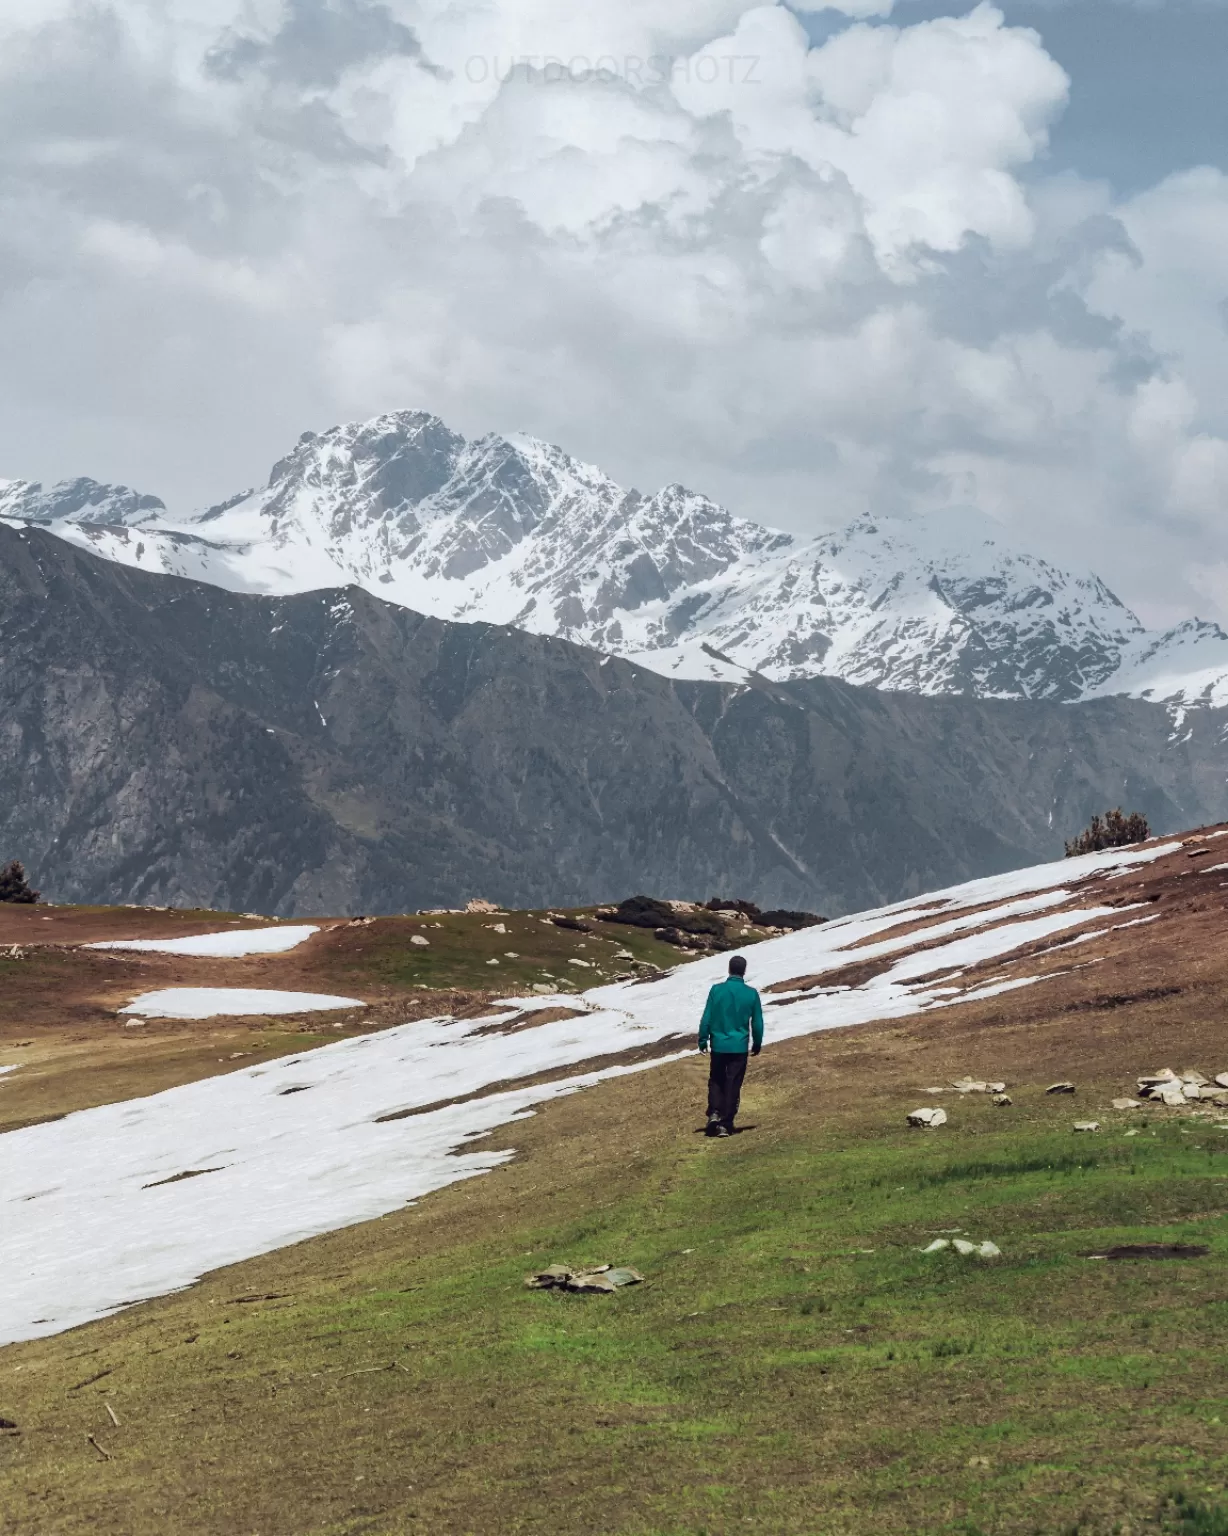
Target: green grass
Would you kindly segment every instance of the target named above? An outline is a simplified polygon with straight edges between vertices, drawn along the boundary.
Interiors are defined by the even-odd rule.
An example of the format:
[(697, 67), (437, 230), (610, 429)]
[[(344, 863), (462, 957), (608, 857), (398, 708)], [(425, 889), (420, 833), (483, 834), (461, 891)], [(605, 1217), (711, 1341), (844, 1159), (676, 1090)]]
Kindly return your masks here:
[[(382, 919), (341, 954), (332, 952), (321, 962), (338, 985), (350, 977), (353, 985), (464, 990), (525, 988), (535, 983), (559, 985), (560, 990), (582, 989), (635, 970), (633, 963), (615, 958), (621, 950), (652, 966), (668, 969), (695, 956), (658, 941), (649, 930), (593, 921), (591, 909), (570, 914), (592, 922), (593, 934), (553, 926), (542, 912), (515, 911), (496, 915), (450, 914)], [(425, 947), (410, 944), (412, 934), (428, 939)], [(584, 960), (587, 966), (571, 965), (573, 960)], [(496, 923), (507, 931), (498, 934)]]
[[(904, 1133), (887, 1110), (831, 1121), (800, 1098), (747, 1114), (765, 1126), (728, 1144), (651, 1131), (653, 1105), (624, 1082), (617, 1157), (573, 1100), (515, 1167), (434, 1198), (435, 1206), (318, 1242), (73, 1336), (0, 1354), (0, 1408), (23, 1421), (23, 1436), (0, 1444), (0, 1531), (181, 1532), (342, 1533), (598, 1531), (623, 1536), (735, 1533), (1124, 1533), (1164, 1529), (1190, 1536), (1228, 1536), (1222, 1494), (1228, 1474), (1227, 1135), (1168, 1124), (1129, 1141), (1114, 1132), (1072, 1152), (1068, 1112), (1037, 1103), (1015, 1120), (970, 1104), (947, 1136)], [(608, 1299), (525, 1291), (523, 1274), (550, 1261), (633, 1262), (650, 1283)], [(1205, 1260), (1108, 1264), (1080, 1257), (1116, 1242), (1209, 1242)], [(918, 1249), (949, 1228), (998, 1242), (1005, 1257), (988, 1263)], [(286, 1289), (268, 1303), (234, 1305), (237, 1294)], [(104, 1365), (114, 1374), (87, 1390), (68, 1389)], [(83, 1438), (93, 1432), (116, 1459), (104, 1464)], [(119, 1430), (102, 1413), (104, 1395), (117, 1407)]]

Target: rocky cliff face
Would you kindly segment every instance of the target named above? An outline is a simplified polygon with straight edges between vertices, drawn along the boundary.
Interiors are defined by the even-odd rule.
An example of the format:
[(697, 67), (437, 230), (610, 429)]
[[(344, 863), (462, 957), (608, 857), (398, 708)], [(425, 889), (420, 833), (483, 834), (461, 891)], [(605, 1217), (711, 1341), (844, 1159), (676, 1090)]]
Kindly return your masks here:
[(480, 894), (514, 904), (582, 902), (647, 890), (666, 896), (745, 895), (769, 904), (845, 911), (1061, 853), (1061, 839), (1110, 803), (1140, 807), (1161, 829), (1228, 817), (1219, 711), (1204, 711), (1175, 738), (1166, 710), (1123, 698), (1073, 705), (897, 695), (823, 679), (743, 685), (670, 680), (636, 665), (519, 629), (430, 619), (352, 588), (280, 597), (237, 594), (96, 559), (45, 530), (0, 528), (0, 854), (23, 858), (49, 899), (203, 904), (284, 914), (402, 910)]
[(621, 487), (599, 469), (532, 438), (489, 436), (469, 443), (429, 413), (410, 410), (307, 435), (273, 468), (268, 484), (193, 518), (172, 520), (154, 499), (85, 481), (52, 489), (0, 485), (0, 516), (46, 521), (63, 537), (121, 564), (206, 581), (230, 590), (282, 594), (350, 584), (435, 617), (510, 624), (638, 660), (668, 677), (742, 679), (752, 670), (778, 682), (825, 675), (890, 691), (1067, 701), (1117, 692), (1187, 704), (1228, 704), (1228, 637), (1211, 624), (1153, 635), (1092, 573), (1073, 573), (1008, 545), (987, 518), (959, 511), (904, 521), (860, 519), (839, 533), (804, 541), (738, 518), (706, 497), (673, 484), (649, 496)]

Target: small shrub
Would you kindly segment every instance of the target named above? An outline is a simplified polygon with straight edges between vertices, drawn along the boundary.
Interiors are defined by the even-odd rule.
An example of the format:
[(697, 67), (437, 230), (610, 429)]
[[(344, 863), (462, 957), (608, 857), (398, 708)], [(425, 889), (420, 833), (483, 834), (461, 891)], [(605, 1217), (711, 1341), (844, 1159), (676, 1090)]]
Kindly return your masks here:
[(709, 934), (717, 938), (723, 937), (724, 927), (719, 919), (702, 910), (690, 912), (678, 912), (665, 902), (648, 896), (640, 895), (624, 900), (606, 920), (632, 926), (654, 929), (669, 929), (691, 934)]
[(705, 904), (705, 910), (716, 912), (721, 911), (736, 911), (754, 922), (758, 922), (762, 916), (761, 910), (755, 903), (744, 900), (731, 898), (727, 899), (714, 897)]
[(776, 909), (762, 912), (757, 921), (764, 926), (787, 928), (795, 931), (801, 929), (819, 925), (827, 920), (823, 917), (809, 912)]
[(1106, 812), (1104, 816), (1094, 815), (1088, 827), (1075, 838), (1065, 844), (1066, 857), (1072, 857), (1136, 843), (1147, 840), (1151, 835), (1147, 819), (1139, 811), (1126, 815), (1118, 808)]
[(29, 886), (23, 865), (16, 859), (0, 868), (0, 902), (27, 904), (35, 904), (39, 900), (40, 892), (34, 890)]

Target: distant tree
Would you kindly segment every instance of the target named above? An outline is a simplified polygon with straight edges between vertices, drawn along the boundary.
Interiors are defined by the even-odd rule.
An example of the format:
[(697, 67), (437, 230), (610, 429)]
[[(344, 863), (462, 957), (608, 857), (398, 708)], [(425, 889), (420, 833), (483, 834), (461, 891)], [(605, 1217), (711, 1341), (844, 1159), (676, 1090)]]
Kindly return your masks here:
[(0, 868), (0, 902), (33, 904), (38, 901), (40, 893), (29, 886), (24, 868), (21, 862), (14, 860)]
[(1145, 841), (1151, 836), (1148, 820), (1140, 813), (1134, 811), (1127, 816), (1118, 808), (1106, 812), (1104, 816), (1094, 815), (1088, 827), (1074, 839), (1065, 843), (1066, 857), (1077, 856)]

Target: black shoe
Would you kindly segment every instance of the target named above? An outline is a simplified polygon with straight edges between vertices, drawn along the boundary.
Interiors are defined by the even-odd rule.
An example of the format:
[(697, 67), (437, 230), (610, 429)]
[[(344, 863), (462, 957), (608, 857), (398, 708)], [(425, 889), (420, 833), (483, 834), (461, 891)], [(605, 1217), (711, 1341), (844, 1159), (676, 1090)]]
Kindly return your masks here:
[(723, 1124), (718, 1124), (714, 1131), (710, 1133), (722, 1138), (731, 1136), (733, 1133), (730, 1127)]
[(718, 1119), (709, 1119), (705, 1129), (705, 1135), (709, 1137), (715, 1137), (721, 1134), (723, 1128)]

